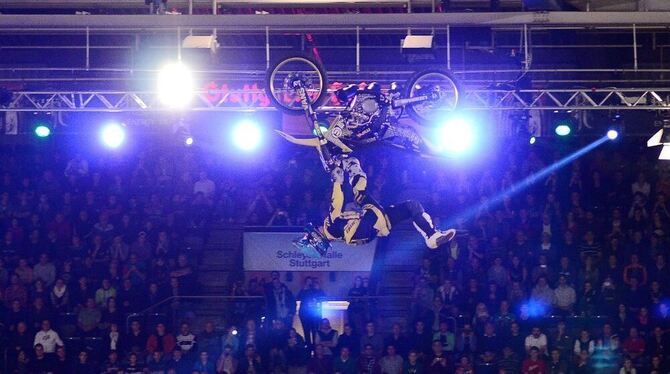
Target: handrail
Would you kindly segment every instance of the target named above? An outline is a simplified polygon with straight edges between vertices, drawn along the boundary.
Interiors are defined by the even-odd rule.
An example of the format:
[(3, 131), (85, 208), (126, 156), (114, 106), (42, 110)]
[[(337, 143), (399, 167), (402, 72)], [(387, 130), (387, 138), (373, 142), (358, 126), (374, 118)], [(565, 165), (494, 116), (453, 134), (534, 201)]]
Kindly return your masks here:
[[(188, 296), (170, 296), (138, 312), (130, 313), (126, 318), (126, 331), (129, 331), (130, 319), (136, 317), (144, 315), (152, 310), (175, 300), (185, 299), (198, 300), (216, 299), (221, 300), (265, 300), (265, 296), (233, 296), (227, 295), (213, 296), (209, 295), (197, 296), (190, 295)], [(408, 300), (413, 299), (413, 295), (378, 295), (376, 296), (356, 296), (326, 297), (320, 298), (320, 302), (351, 300), (365, 301), (386, 300)]]

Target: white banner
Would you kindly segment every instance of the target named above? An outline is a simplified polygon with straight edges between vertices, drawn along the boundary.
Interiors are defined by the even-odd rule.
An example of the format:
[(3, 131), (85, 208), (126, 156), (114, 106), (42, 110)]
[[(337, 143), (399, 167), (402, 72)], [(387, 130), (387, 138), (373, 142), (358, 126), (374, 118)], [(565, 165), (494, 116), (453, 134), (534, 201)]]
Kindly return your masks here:
[(246, 232), (244, 236), (244, 271), (363, 271), (370, 271), (373, 263), (376, 245), (376, 240), (366, 244), (353, 246), (340, 242), (332, 242), (332, 248), (324, 257), (316, 258), (308, 257), (292, 245), (292, 240), (303, 235), (299, 232)]

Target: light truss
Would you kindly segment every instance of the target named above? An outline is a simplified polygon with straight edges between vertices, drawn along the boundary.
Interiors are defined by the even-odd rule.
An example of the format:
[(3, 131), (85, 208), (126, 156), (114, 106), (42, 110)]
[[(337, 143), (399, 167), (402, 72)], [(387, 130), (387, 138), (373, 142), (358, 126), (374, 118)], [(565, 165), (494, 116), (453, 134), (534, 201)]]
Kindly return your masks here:
[[(565, 110), (670, 110), (670, 88), (653, 88), (627, 89), (608, 88), (604, 89), (531, 89), (525, 90), (475, 89), (464, 92), (461, 99), (462, 110), (495, 111), (524, 110), (544, 110), (548, 111)], [(135, 112), (172, 111), (173, 109), (161, 105), (156, 92), (122, 91), (23, 91), (15, 92), (9, 105), (0, 108), (0, 112), (12, 111), (21, 112)], [(198, 91), (191, 106), (186, 111), (238, 112), (274, 110), (262, 89), (223, 90)], [(335, 106), (323, 106), (320, 111), (336, 111), (344, 108)]]

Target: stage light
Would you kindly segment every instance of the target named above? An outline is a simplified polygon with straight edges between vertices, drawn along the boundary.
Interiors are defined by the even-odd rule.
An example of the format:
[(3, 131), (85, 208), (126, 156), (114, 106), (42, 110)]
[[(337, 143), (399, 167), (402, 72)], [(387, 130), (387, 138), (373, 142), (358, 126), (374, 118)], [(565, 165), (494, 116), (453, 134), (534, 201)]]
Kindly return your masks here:
[(656, 132), (647, 142), (647, 147), (663, 146), (662, 147), (658, 160), (670, 160), (670, 123), (665, 123), (663, 128)]
[(260, 126), (253, 122), (249, 121), (243, 121), (236, 126), (233, 130), (232, 138), (235, 145), (240, 149), (246, 151), (253, 151), (260, 145), (262, 138), (262, 132)]
[(194, 141), (193, 137), (189, 136), (190, 137), (186, 137), (186, 140), (185, 138), (184, 142), (186, 146), (190, 146), (193, 145)]
[(194, 90), (194, 84), (192, 75), (190, 69), (181, 63), (174, 63), (166, 65), (162, 68), (158, 75), (157, 89), (160, 101), (165, 106), (177, 109), (186, 107), (190, 102), (192, 98)]
[(618, 138), (619, 134), (619, 133), (617, 130), (611, 129), (609, 130), (608, 130), (606, 135), (610, 140), (614, 140)]
[(48, 137), (51, 133), (51, 129), (47, 126), (43, 125), (39, 125), (35, 127), (34, 132), (37, 137), (42, 138)]
[(560, 136), (566, 136), (570, 134), (572, 130), (570, 126), (566, 124), (558, 124), (555, 129), (555, 133)]
[(110, 124), (102, 128), (101, 134), (101, 140), (107, 147), (112, 148), (117, 148), (122, 145), (125, 139), (125, 129), (121, 125), (117, 124)]
[(435, 134), (435, 142), (437, 147), (444, 153), (458, 154), (462, 154), (471, 149), (475, 141), (475, 132), (472, 123), (462, 117), (453, 117), (448, 120), (438, 128)]
[(535, 144), (537, 140), (535, 136), (531, 136), (529, 140), (529, 144), (533, 145), (534, 144)]

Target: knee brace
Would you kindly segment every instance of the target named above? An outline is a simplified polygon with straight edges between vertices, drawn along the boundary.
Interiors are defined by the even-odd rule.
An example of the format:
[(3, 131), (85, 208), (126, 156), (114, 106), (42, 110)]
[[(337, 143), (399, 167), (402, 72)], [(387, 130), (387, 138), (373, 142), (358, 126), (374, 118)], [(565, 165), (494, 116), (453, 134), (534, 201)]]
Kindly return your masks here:
[(366, 173), (362, 169), (359, 160), (356, 157), (346, 158), (341, 162), (345, 172), (348, 174), (350, 184), (351, 184), (355, 199), (358, 202), (362, 201), (365, 191), (367, 187), (367, 177)]

